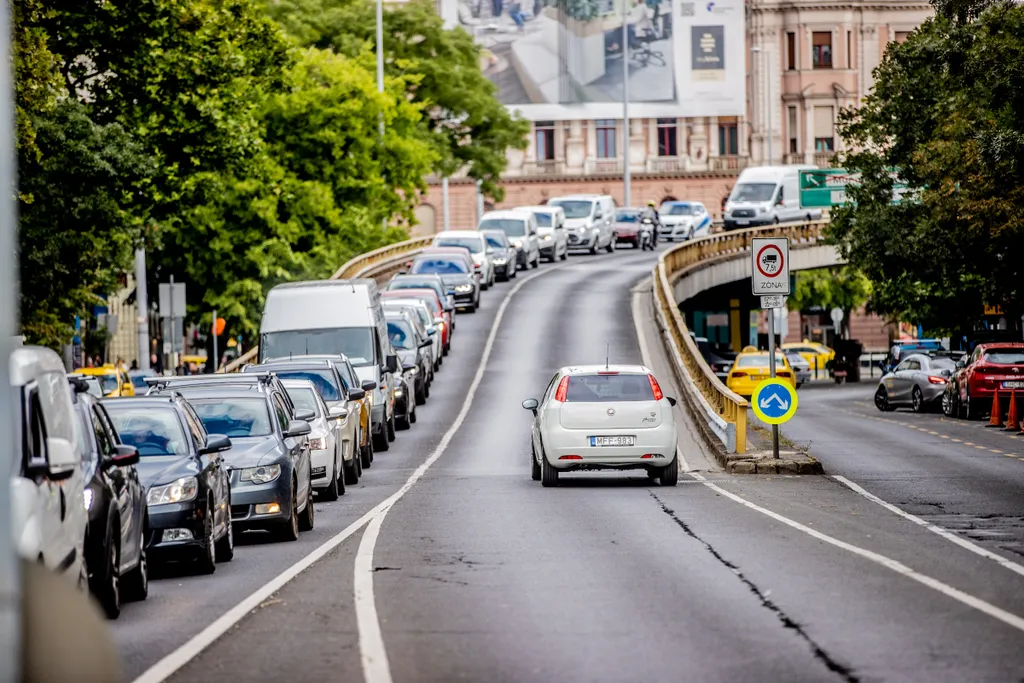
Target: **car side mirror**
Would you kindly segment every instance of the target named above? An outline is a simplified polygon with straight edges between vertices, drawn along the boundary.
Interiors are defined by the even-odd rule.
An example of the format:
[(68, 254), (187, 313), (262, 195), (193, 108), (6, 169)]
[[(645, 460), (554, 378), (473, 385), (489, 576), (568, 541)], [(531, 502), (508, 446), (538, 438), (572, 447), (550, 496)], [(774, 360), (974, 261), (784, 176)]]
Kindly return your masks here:
[(677, 401), (675, 398), (671, 397), (666, 397), (666, 398), (670, 405), (674, 407), (677, 405)]
[(71, 442), (66, 439), (55, 437), (50, 437), (45, 440), (48, 456), (46, 467), (48, 478), (55, 480), (61, 480), (71, 476), (80, 462), (80, 458)]
[(230, 438), (225, 435), (219, 434), (208, 434), (205, 446), (199, 450), (200, 454), (206, 454), (217, 453), (229, 450), (232, 445)]
[(348, 409), (342, 405), (337, 405), (330, 408), (328, 414), (328, 418), (332, 420), (343, 420), (348, 417), (349, 413)]
[(377, 387), (377, 383), (372, 380), (366, 380), (362, 382), (360, 386), (365, 392), (369, 392), (375, 390)]
[(103, 468), (108, 469), (112, 467), (118, 467), (134, 465), (138, 463), (140, 458), (139, 453), (136, 447), (122, 444), (116, 445), (114, 454), (110, 456), (103, 461)]
[(425, 339), (419, 344), (419, 348), (428, 348), (433, 346), (433, 342), (429, 337)]
[(537, 414), (537, 410), (539, 406), (538, 400), (533, 398), (523, 400), (522, 405), (523, 408), (531, 411), (535, 415)]
[(967, 366), (965, 362), (961, 360), (962, 361), (957, 361), (955, 365), (956, 369), (961, 369)]
[(386, 357), (386, 365), (385, 365), (387, 372), (394, 373), (398, 372), (399, 364), (397, 355), (391, 354)]
[(316, 414), (313, 410), (309, 409), (296, 409), (294, 412), (294, 418), (297, 420), (302, 420), (307, 421), (315, 419)]
[(490, 255), (494, 253), (494, 249), (490, 247), (488, 247), (485, 253), (488, 255)]
[(285, 434), (286, 437), (297, 437), (307, 435), (311, 432), (311, 427), (307, 421), (297, 419), (289, 421), (287, 430)]
[(349, 390), (348, 395), (349, 400), (355, 401), (359, 401), (363, 399), (366, 395), (366, 391), (361, 388), (356, 388)]
[(431, 328), (427, 330), (427, 335), (431, 337), (436, 335), (437, 334), (437, 330), (435, 327), (431, 327)]

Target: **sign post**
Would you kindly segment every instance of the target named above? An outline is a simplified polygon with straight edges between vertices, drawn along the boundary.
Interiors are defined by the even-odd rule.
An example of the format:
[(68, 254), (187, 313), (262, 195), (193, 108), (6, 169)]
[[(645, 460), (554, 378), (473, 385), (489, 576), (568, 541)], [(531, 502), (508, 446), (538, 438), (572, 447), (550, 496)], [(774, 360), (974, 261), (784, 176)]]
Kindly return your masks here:
[[(776, 353), (774, 314), (776, 308), (780, 308), (784, 305), (785, 297), (790, 294), (789, 238), (753, 238), (752, 243), (752, 294), (762, 296), (762, 307), (767, 308), (769, 367), (770, 382), (776, 378)], [(777, 424), (772, 423), (772, 444), (773, 458), (779, 459), (779, 437)], [(758, 413), (755, 400), (755, 414)]]

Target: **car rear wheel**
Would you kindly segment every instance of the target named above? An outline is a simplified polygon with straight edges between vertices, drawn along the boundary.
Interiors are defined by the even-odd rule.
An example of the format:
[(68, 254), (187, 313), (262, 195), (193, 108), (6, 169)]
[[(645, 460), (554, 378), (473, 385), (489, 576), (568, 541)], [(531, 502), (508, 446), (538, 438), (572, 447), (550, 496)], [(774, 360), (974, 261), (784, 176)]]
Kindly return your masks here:
[(197, 561), (197, 567), (200, 574), (213, 574), (216, 568), (216, 546), (213, 533), (213, 525), (212, 514), (213, 506), (212, 501), (209, 501), (206, 509), (206, 515), (204, 523), (204, 534), (202, 551)]
[(387, 436), (388, 442), (392, 442), (396, 439), (395, 428), (395, 416), (393, 412), (391, 417), (386, 426)]
[(344, 477), (344, 481), (346, 485), (356, 485), (358, 482), (358, 477), (357, 464), (363, 456), (359, 455), (343, 465)]
[(289, 504), (290, 512), (289, 518), (281, 527), (278, 531), (279, 540), (292, 542), (298, 540), (299, 536), (299, 514), (297, 500), (297, 483), (293, 481)]
[(976, 401), (972, 400), (968, 387), (966, 394), (964, 413), (967, 420), (977, 420), (981, 418), (981, 412)]
[[(102, 575), (97, 577), (98, 581), (94, 593), (108, 619), (118, 619), (121, 609), (120, 572), (120, 564), (119, 549), (117, 541), (112, 534), (108, 534), (105, 557), (102, 569)], [(115, 525), (113, 530), (119, 530), (119, 525)]]
[[(234, 556), (234, 547), (233, 524), (229, 518), (226, 525), (227, 527), (225, 534), (216, 544), (215, 549), (216, 560), (219, 562), (228, 562), (232, 560)], [(230, 502), (227, 509), (230, 511)]]
[(398, 418), (396, 420), (396, 428), (401, 431), (410, 429), (411, 425), (411, 413), (409, 416)]
[(313, 530), (315, 525), (315, 512), (312, 493), (312, 489), (310, 486), (310, 495), (308, 496), (306, 505), (299, 518), (299, 525), (300, 531), (307, 532)]
[(550, 464), (545, 456), (542, 453), (541, 462), (541, 481), (543, 487), (554, 487), (558, 486), (559, 480), (559, 471)]
[(535, 448), (531, 444), (531, 477), (533, 481), (540, 481), (542, 476), (541, 466), (537, 459)]
[[(387, 434), (387, 425), (391, 423), (389, 421), (382, 425), (379, 432), (373, 436), (373, 447), (375, 451), (389, 451), (390, 445)], [(365, 459), (362, 464), (367, 468), (370, 468), (370, 459)]]
[(337, 464), (337, 454), (336, 452), (334, 465), (332, 468), (332, 472), (331, 479), (327, 487), (321, 490), (318, 495), (325, 501), (334, 501), (338, 500), (340, 494), (339, 485), (339, 474)]
[(942, 411), (945, 416), (950, 418), (957, 417), (958, 412), (958, 408), (956, 404), (955, 396), (953, 390), (948, 389), (943, 393), (942, 400)]
[(679, 470), (679, 463), (674, 457), (671, 463), (660, 469), (659, 476), (661, 486), (673, 487), (677, 485)]
[(914, 412), (919, 413), (924, 411), (925, 405), (922, 391), (919, 387), (915, 386), (912, 392), (912, 407)]

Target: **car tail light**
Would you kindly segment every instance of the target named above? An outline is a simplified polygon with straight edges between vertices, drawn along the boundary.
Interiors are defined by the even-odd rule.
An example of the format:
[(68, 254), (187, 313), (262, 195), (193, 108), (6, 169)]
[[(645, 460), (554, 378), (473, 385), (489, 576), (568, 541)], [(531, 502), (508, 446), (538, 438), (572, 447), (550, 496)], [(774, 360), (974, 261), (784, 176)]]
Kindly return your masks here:
[(474, 265), (474, 269), (476, 270), (480, 270), (481, 268), (481, 264), (479, 263), (475, 263)]
[(775, 376), (782, 377), (790, 377), (791, 375), (789, 371), (777, 371)]
[(641, 459), (660, 459), (664, 458), (664, 455), (657, 453), (649, 453), (641, 456)]
[(747, 373), (742, 371), (737, 371), (732, 373), (732, 377), (737, 377), (741, 378), (747, 376)]
[(582, 460), (583, 458), (579, 455), (565, 455), (559, 457), (559, 460)]
[(929, 376), (928, 381), (932, 384), (945, 384), (947, 380), (943, 377), (939, 376)]
[(561, 402), (565, 402), (566, 400), (568, 387), (570, 378), (569, 376), (564, 376), (561, 380), (557, 388), (554, 400)]
[(661, 400), (665, 397), (657, 381), (652, 374), (649, 374), (648, 377), (650, 385), (654, 395), (654, 400)]

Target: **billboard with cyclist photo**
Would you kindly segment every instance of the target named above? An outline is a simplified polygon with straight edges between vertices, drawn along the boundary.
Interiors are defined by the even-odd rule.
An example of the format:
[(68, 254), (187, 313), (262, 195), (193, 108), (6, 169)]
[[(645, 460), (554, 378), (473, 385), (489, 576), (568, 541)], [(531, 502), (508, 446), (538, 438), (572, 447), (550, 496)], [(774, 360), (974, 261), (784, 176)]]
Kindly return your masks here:
[[(629, 99), (634, 105), (632, 117), (742, 115), (745, 107), (745, 37), (743, 0), (706, 0), (697, 3), (684, 0), (443, 0), (442, 11), (448, 21), (472, 33), (483, 48), (482, 69), (498, 87), (500, 100), (532, 120), (620, 118), (625, 78), (623, 56), (627, 59)], [(625, 9), (626, 32), (623, 40), (623, 13)]]

